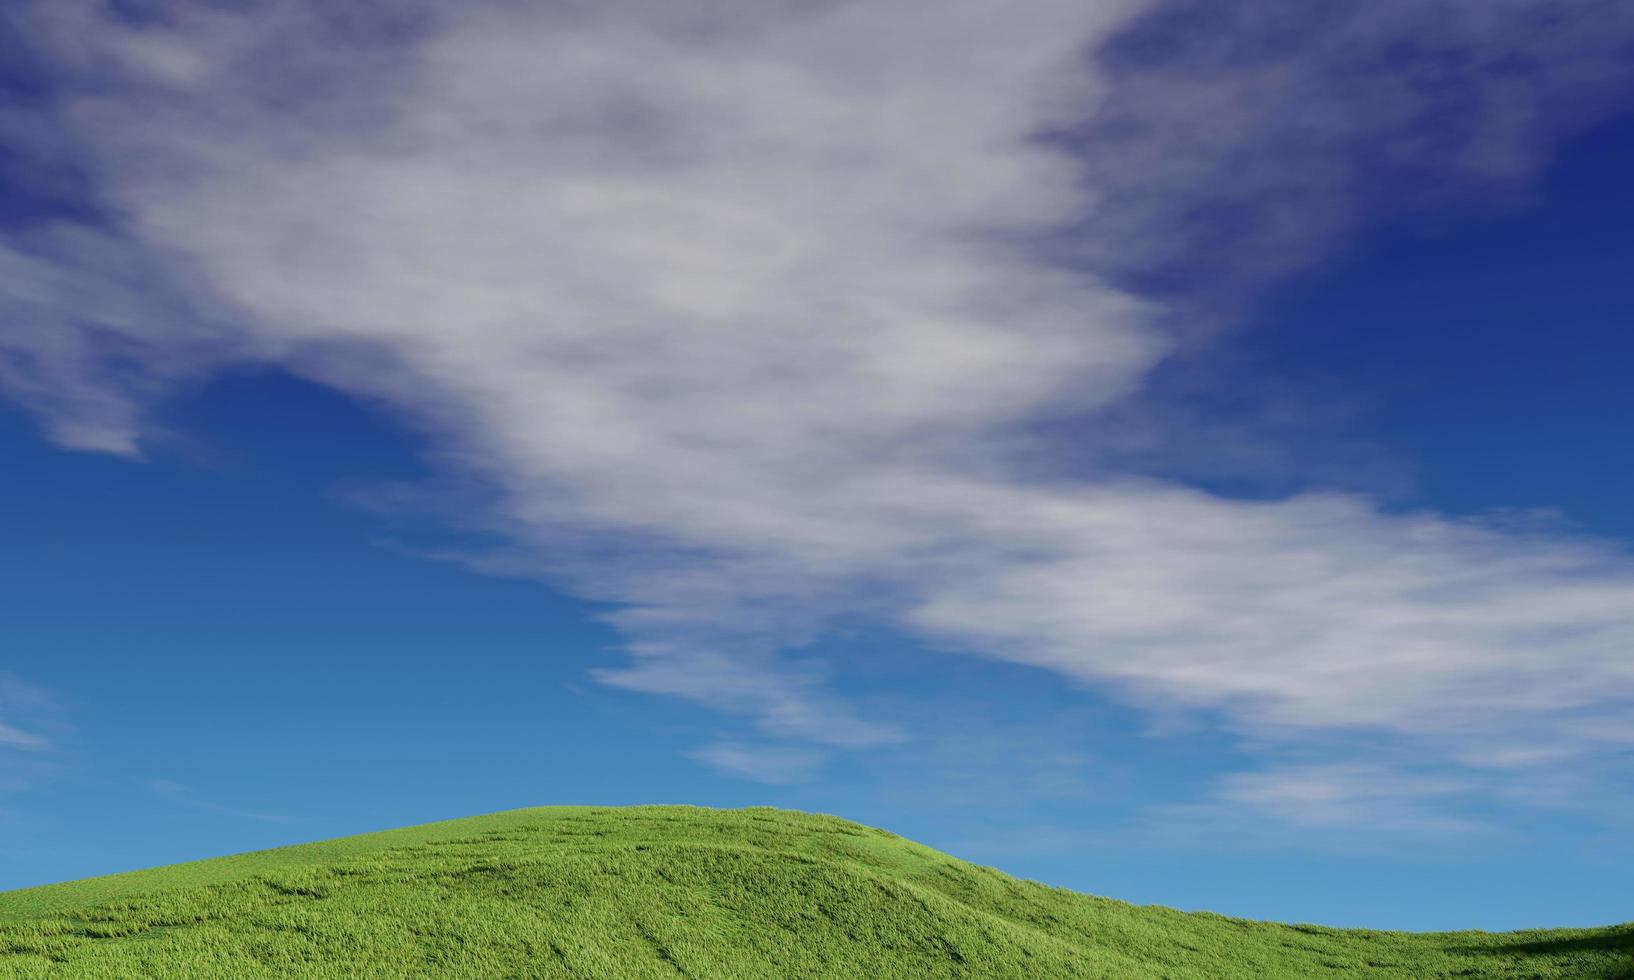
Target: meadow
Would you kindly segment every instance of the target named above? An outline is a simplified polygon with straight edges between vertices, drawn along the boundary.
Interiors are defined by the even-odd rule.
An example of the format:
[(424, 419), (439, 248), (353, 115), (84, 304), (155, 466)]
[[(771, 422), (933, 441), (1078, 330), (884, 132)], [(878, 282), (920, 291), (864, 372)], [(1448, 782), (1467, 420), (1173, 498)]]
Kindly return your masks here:
[(769, 809), (721, 810), (666, 806), (623, 808), (556, 807), (520, 810), (0, 894), (0, 975), (19, 977), (358, 977), (769, 978), (1105, 977), (1126, 980), (1249, 978), (1634, 978), (1634, 925), (1582, 930), (1408, 933), (1275, 924), (1129, 904), (1012, 878), (873, 828), (831, 817)]

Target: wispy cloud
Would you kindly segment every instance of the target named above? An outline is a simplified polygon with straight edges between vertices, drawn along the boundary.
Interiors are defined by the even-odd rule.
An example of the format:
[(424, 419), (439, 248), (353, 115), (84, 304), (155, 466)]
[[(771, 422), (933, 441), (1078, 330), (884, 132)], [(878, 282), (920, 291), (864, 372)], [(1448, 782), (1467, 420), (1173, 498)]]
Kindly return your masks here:
[(727, 774), (773, 785), (801, 782), (813, 777), (823, 759), (818, 752), (805, 748), (738, 742), (718, 742), (687, 752), (689, 756), (709, 766)]
[(5, 746), (30, 749), (47, 747), (50, 743), (47, 739), (42, 736), (30, 733), (0, 722), (0, 746)]
[(186, 785), (165, 779), (156, 779), (147, 781), (147, 787), (156, 795), (176, 805), (240, 819), (278, 823), (290, 822), (292, 818), (288, 816), (227, 806), (199, 796), (196, 790)]
[(1456, 776), (1413, 774), (1362, 765), (1322, 765), (1233, 774), (1222, 781), (1217, 794), (1218, 801), (1234, 809), (1245, 809), (1284, 824), (1307, 829), (1357, 831), (1373, 834), (1469, 833), (1481, 829), (1478, 823), (1447, 813), (1446, 802), (1467, 800), (1473, 788), (1468, 780)]
[[(1523, 54), (1542, 65), (1453, 142), (1455, 166), (1435, 169), (1444, 147), (1408, 140), (1431, 97), (1406, 85), (1385, 115), (1348, 104), (1329, 72), (1332, 36), (1314, 27), (1284, 55), (1232, 54), (1265, 24), (1230, 14), (1203, 57), (1162, 58), (1139, 43), (1150, 5), (1059, 0), (776, 4), (394, 7), (389, 28), (298, 2), (247, 14), (181, 5), (158, 21), (134, 24), (85, 2), (28, 7), (55, 94), (28, 125), (57, 133), (109, 218), (97, 232), (59, 221), (9, 238), (1, 267), (22, 299), (1, 311), (0, 382), (66, 445), (130, 453), (142, 444), (145, 411), (162, 390), (222, 362), (256, 358), (394, 405), (440, 440), (446, 462), (494, 486), (492, 525), (512, 541), (504, 561), (614, 606), (632, 661), (603, 680), (742, 713), (776, 737), (859, 747), (904, 735), (890, 718), (864, 718), (826, 690), (820, 666), (782, 656), (844, 618), (869, 619), (975, 653), (1032, 664), (1148, 705), (1204, 711), (1274, 753), (1319, 731), (1362, 730), (1470, 768), (1543, 745), (1565, 760), (1626, 747), (1634, 685), (1634, 559), (1594, 542), (1383, 509), (1347, 493), (1248, 503), (1103, 468), (1071, 481), (1038, 478), (1016, 463), (1032, 421), (1072, 416), (1092, 442), (1099, 414), (1139, 393), (1151, 369), (1191, 336), (1172, 308), (1130, 291), (1131, 273), (1198, 255), (1199, 228), (1179, 220), (1212, 200), (1245, 210), (1260, 228), (1245, 276), (1264, 275), (1355, 217), (1352, 177), (1326, 172), (1383, 133), (1392, 155), (1452, 183), (1523, 176), (1545, 145), (1549, 127), (1504, 124), (1505, 113), (1544, 111), (1533, 91), (1569, 64), (1560, 92), (1593, 91), (1617, 74), (1602, 33), (1577, 29), (1541, 3), (1385, 5), (1372, 14), (1336, 15), (1357, 73), (1408, 33), (1474, 58), (1480, 81)], [(761, 776), (802, 771), (805, 750), (771, 758), (733, 742), (700, 751), (710, 764)]]
[(40, 721), (53, 712), (53, 700), (44, 690), (9, 673), (0, 671), (0, 748), (39, 750), (50, 748), (53, 742), (47, 737), (29, 729), (29, 720)]
[(64, 719), (50, 692), (7, 671), (0, 671), (0, 792), (8, 793), (27, 790), (39, 785), (62, 767)]
[[(1308, 264), (1359, 224), (1434, 202), (1515, 200), (1548, 157), (1556, 140), (1626, 100), (1634, 69), (1628, 50), (1634, 10), (1613, 0), (1383, 0), (1362, 4), (1272, 0), (1226, 4), (1202, 0), (1163, 0), (1150, 6), (1103, 49), (1109, 88), (1104, 108), (1077, 134), (1094, 148), (1082, 159), (1104, 200), (1073, 242), (1103, 268), (1147, 277), (1158, 271), (1192, 293), (1239, 289), (1269, 274)], [(1193, 317), (1208, 309), (1187, 305)]]

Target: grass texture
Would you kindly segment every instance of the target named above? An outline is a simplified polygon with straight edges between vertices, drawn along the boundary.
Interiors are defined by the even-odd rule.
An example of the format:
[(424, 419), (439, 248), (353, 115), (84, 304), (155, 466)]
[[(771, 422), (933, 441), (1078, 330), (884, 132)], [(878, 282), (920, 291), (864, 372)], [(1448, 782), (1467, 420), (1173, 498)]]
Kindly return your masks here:
[(0, 977), (354, 977), (775, 978), (1208, 978), (1634, 978), (1634, 925), (1588, 930), (1414, 934), (1271, 924), (1129, 904), (1021, 881), (883, 832), (831, 817), (768, 809), (724, 811), (684, 807), (587, 808), (557, 807), (515, 811), (0, 894)]

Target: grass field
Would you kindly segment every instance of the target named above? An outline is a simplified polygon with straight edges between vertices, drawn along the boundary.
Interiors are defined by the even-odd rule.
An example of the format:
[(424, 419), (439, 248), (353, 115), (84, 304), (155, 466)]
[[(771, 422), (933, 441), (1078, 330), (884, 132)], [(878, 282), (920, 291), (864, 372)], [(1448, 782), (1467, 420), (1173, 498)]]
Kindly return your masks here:
[(725, 811), (678, 807), (529, 809), (0, 894), (0, 975), (25, 977), (557, 977), (636, 978), (913, 977), (1302, 978), (1348, 976), (1391, 978), (1634, 978), (1634, 927), (1506, 933), (1407, 934), (1271, 924), (1127, 904), (1021, 881), (880, 831), (829, 817), (766, 809)]

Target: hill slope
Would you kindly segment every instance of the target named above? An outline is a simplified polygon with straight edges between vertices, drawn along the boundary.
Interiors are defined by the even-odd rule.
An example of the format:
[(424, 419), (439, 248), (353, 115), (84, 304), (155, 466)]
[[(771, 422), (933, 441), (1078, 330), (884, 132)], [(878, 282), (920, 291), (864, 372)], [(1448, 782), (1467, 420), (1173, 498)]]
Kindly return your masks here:
[(505, 976), (627, 978), (909, 977), (1308, 978), (1321, 976), (1634, 978), (1634, 926), (1549, 932), (1407, 934), (1275, 925), (1131, 905), (1020, 881), (879, 831), (829, 817), (765, 809), (722, 811), (683, 807), (563, 808), (523, 810), (0, 894), (0, 976), (195, 977)]

